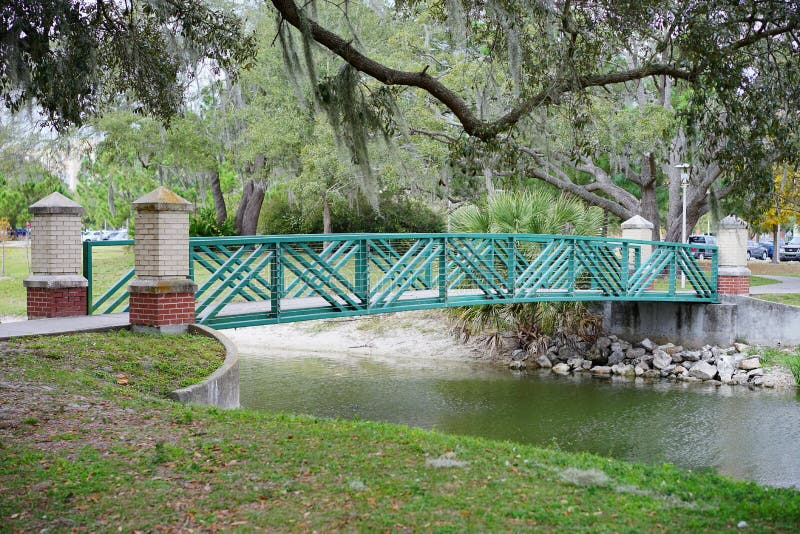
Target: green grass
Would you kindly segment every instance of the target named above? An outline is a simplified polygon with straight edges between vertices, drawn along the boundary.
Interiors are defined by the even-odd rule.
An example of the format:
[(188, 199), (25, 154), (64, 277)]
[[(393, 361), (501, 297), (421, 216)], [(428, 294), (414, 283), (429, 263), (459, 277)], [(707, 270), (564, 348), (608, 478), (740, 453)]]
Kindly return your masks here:
[[(669, 465), (643, 466), (587, 454), (574, 454), (511, 443), (441, 434), (392, 425), (178, 405), (117, 384), (106, 367), (117, 361), (152, 363), (157, 352), (172, 362), (190, 359), (202, 349), (188, 348), (184, 339), (134, 336), (120, 338), (117, 334), (85, 336), (82, 340), (27, 340), (0, 347), (0, 401), (13, 408), (0, 431), (0, 513), (5, 531), (75, 530), (82, 531), (232, 530), (249, 531), (399, 531), (688, 532), (733, 530), (744, 519), (750, 531), (795, 531), (800, 521), (800, 492), (732, 481), (709, 473), (686, 472)], [(109, 355), (81, 351), (82, 344), (116, 349)], [(159, 395), (175, 377), (154, 380), (161, 385), (151, 389)], [(135, 341), (154, 343), (144, 350)]]
[(798, 386), (800, 386), (800, 348), (787, 349), (775, 348), (768, 348), (763, 351), (761, 359), (765, 365), (782, 365), (788, 368), (792, 374)]
[(28, 249), (21, 246), (10, 246), (8, 242), (4, 244), (4, 274), (0, 272), (0, 315), (26, 315), (26, 290), (21, 283), (28, 274), (28, 263), (26, 256)]
[(761, 294), (757, 295), (754, 295), (754, 297), (760, 299), (778, 303), (796, 306), (800, 306), (800, 294)]
[(780, 281), (773, 279), (761, 276), (750, 276), (750, 287), (759, 286), (769, 285), (776, 284), (780, 284)]

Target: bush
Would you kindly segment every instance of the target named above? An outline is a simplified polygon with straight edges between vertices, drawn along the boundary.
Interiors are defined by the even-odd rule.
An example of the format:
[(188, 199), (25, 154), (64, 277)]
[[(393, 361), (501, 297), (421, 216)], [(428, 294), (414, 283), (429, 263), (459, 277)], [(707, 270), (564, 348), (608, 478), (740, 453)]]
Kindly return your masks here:
[(236, 235), (236, 231), (234, 221), (229, 218), (221, 225), (217, 223), (215, 210), (213, 208), (205, 207), (200, 209), (191, 217), (189, 230), (190, 236), (199, 237), (210, 237), (217, 236)]
[[(346, 198), (336, 196), (331, 199), (331, 212), (332, 232), (337, 233), (436, 233), (444, 231), (445, 225), (442, 216), (422, 202), (413, 199), (388, 197), (381, 198), (378, 211), (371, 208), (365, 199), (361, 198), (351, 203)], [(322, 206), (318, 203), (310, 208), (298, 203), (290, 203), (286, 195), (276, 195), (264, 201), (259, 222), (259, 234), (323, 234)]]

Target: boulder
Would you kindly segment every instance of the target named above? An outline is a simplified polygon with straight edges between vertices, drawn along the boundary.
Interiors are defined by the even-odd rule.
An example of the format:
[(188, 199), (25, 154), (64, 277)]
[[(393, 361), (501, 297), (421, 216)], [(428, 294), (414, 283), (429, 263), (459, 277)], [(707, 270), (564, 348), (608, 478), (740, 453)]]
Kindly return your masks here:
[(657, 345), (648, 338), (644, 338), (639, 344), (646, 350), (650, 352), (653, 352), (657, 347)]
[(579, 369), (581, 368), (583, 363), (583, 359), (581, 358), (569, 358), (566, 363), (572, 370)]
[(512, 351), (511, 356), (512, 360), (517, 360), (522, 361), (527, 360), (528, 356), (528, 352), (526, 350), (522, 349), (516, 349)]
[(684, 361), (683, 354), (682, 352), (679, 352), (671, 354), (671, 359), (672, 363), (677, 364), (681, 363)]
[(552, 367), (552, 371), (555, 373), (559, 374), (566, 375), (570, 373), (570, 366), (565, 363), (558, 363)]
[(672, 343), (668, 343), (657, 348), (663, 351), (670, 355), (682, 352), (684, 347), (680, 346), (677, 346)]
[(733, 345), (736, 351), (739, 352), (747, 352), (750, 348), (750, 346), (744, 343), (735, 342)]
[(758, 368), (752, 370), (748, 372), (748, 377), (760, 376), (764, 376), (764, 372), (763, 368)]
[(747, 358), (742, 360), (738, 362), (738, 368), (744, 370), (749, 371), (761, 368), (759, 357), (755, 357)]
[[(685, 361), (695, 362), (700, 360), (701, 358), (701, 351), (684, 351), (683, 353), (683, 357)], [(710, 357), (710, 352), (709, 355)]]
[(612, 366), (616, 364), (621, 363), (625, 358), (624, 353), (620, 350), (615, 350), (609, 355), (607, 365)]
[(733, 355), (720, 355), (717, 359), (717, 370), (719, 375), (719, 379), (724, 383), (730, 382), (733, 374), (737, 368), (737, 363)]
[(616, 375), (629, 376), (634, 376), (635, 374), (634, 367), (627, 364), (623, 364), (619, 363), (621, 364), (612, 365), (611, 368), (612, 373)]
[(662, 369), (668, 366), (672, 363), (672, 357), (664, 351), (660, 349), (656, 349), (653, 354), (653, 366), (658, 369)]
[(703, 361), (697, 361), (692, 367), (689, 371), (689, 375), (703, 380), (712, 380), (718, 372), (717, 367), (707, 362)]
[(639, 347), (635, 348), (629, 348), (626, 352), (626, 357), (632, 360), (640, 358), (646, 355), (646, 349)]
[(549, 358), (545, 355), (542, 355), (536, 359), (536, 362), (540, 367), (545, 368), (550, 368), (552, 367), (552, 363)]
[(701, 352), (701, 359), (708, 362), (712, 361), (714, 359), (714, 355), (710, 349), (703, 349)]
[(651, 369), (646, 371), (640, 375), (644, 378), (660, 378), (662, 373), (658, 370), (654, 369)]
[(512, 360), (509, 364), (509, 368), (513, 370), (521, 370), (526, 368), (526, 362), (521, 360)]
[(582, 370), (586, 371), (590, 370), (593, 364), (594, 363), (590, 360), (586, 360), (586, 359), (582, 361)]
[(593, 375), (606, 376), (610, 375), (612, 372), (612, 368), (608, 366), (596, 366), (591, 369), (591, 372)]

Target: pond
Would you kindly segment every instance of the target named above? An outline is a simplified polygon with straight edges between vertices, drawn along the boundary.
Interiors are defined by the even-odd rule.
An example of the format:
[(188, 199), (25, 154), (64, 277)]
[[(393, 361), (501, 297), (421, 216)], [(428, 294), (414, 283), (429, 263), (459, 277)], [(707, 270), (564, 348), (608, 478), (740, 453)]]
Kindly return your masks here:
[(738, 387), (678, 383), (599, 379), (584, 375), (563, 377), (547, 373), (521, 373), (468, 363), (342, 355), (323, 356), (287, 353), (279, 354), (241, 354), (241, 405), (264, 411), (393, 422), (453, 434), (472, 435), (544, 446), (556, 446), (569, 451), (586, 451), (629, 461), (656, 464), (667, 462), (691, 470), (712, 469), (732, 477), (770, 485), (800, 487), (800, 397), (795, 391), (751, 390)]

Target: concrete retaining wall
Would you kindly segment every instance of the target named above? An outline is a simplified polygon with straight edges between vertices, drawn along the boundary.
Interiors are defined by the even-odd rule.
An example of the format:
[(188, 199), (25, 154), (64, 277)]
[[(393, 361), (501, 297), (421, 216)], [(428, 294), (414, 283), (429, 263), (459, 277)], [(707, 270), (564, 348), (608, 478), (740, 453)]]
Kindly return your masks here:
[(239, 408), (239, 365), (237, 348), (228, 338), (216, 330), (200, 325), (190, 325), (189, 332), (210, 337), (217, 340), (224, 346), (226, 354), (224, 364), (202, 383), (177, 390), (170, 393), (170, 398), (183, 402), (216, 406), (224, 408)]
[(599, 302), (597, 312), (602, 314), (604, 327), (610, 332), (634, 342), (646, 337), (658, 343), (674, 342), (690, 348), (697, 348), (707, 344), (729, 346), (735, 341), (772, 346), (781, 345), (800, 345), (800, 307), (791, 306), (764, 301), (744, 296), (722, 296), (720, 304), (656, 302)]

